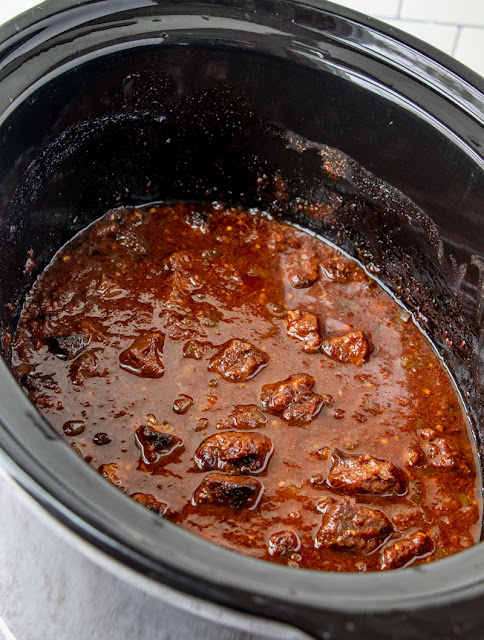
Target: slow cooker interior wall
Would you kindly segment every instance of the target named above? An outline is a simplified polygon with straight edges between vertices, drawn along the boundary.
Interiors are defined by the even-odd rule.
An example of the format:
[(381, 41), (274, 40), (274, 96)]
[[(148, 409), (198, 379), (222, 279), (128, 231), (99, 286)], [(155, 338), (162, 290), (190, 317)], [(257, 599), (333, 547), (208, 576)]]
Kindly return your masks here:
[[(338, 221), (340, 229), (322, 219), (296, 218), (300, 222), (343, 244), (347, 251), (379, 266), (381, 279), (394, 290), (400, 285), (400, 296), (414, 309), (421, 307), (420, 320), (452, 367), (477, 425), (483, 414), (482, 398), (477, 395), (483, 363), (479, 359), (479, 260), (484, 258), (480, 239), (484, 198), (484, 172), (477, 169), (474, 160), (440, 130), (382, 92), (354, 84), (347, 75), (308, 67), (255, 52), (209, 47), (164, 47), (162, 52), (148, 47), (99, 58), (61, 75), (46, 84), (17, 109), (3, 128), (0, 199), (2, 264), (1, 291), (3, 325), (11, 329), (26, 291), (57, 249), (77, 231), (112, 207), (173, 198), (219, 199), (272, 208), (280, 195), (274, 175), (281, 174), (286, 191), (281, 213), (294, 219), (296, 198), (324, 202), (333, 188), (359, 201), (356, 215), (343, 209)], [(423, 222), (417, 209), (348, 160), (338, 179), (322, 168), (321, 155), (327, 144), (342, 150), (422, 206), (431, 219)], [(29, 249), (34, 250), (35, 268), (26, 274), (24, 268)], [(304, 152), (292, 145), (294, 132), (308, 143)], [(258, 180), (264, 173), (270, 178), (262, 190)], [(429, 306), (425, 299), (430, 292), (435, 298)], [(464, 273), (462, 291), (458, 281)], [(444, 310), (448, 317), (437, 320)]]

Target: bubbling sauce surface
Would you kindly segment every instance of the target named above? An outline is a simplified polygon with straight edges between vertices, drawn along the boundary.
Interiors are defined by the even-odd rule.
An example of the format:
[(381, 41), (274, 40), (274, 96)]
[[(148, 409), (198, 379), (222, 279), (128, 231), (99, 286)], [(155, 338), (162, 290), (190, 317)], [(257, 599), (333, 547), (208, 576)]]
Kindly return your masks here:
[(114, 211), (91, 225), (64, 247), (37, 281), (26, 302), (13, 343), (12, 364), (17, 377), (43, 415), (76, 451), (114, 485), (154, 512), (219, 545), (260, 558), (296, 567), (337, 571), (383, 570), (428, 562), (469, 547), (479, 540), (481, 512), (478, 474), (466, 417), (446, 370), (409, 315), (353, 261), (319, 239), (263, 214), (219, 204), (177, 204)]

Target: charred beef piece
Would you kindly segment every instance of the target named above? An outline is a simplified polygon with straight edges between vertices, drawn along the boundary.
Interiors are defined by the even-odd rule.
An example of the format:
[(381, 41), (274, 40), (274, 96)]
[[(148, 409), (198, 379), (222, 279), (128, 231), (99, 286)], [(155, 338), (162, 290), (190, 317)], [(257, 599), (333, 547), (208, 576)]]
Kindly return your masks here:
[(263, 385), (261, 393), (261, 403), (264, 409), (271, 414), (280, 416), (288, 425), (296, 425), (307, 424), (318, 415), (323, 405), (324, 401), (323, 397), (317, 394), (312, 391), (315, 381), (313, 377), (306, 374), (297, 374), (279, 382), (271, 384)]
[(410, 536), (394, 543), (388, 546), (383, 550), (382, 554), (381, 569), (394, 569), (404, 567), (417, 557), (423, 556), (429, 553), (433, 550), (433, 545), (432, 541), (428, 535), (422, 531), (418, 531)]
[(218, 373), (226, 380), (232, 382), (243, 382), (255, 376), (263, 367), (267, 365), (269, 359), (267, 355), (249, 342), (239, 339), (232, 339), (221, 346), (220, 350), (210, 359), (208, 367), (210, 371)]
[(143, 505), (155, 513), (161, 516), (165, 515), (168, 509), (168, 504), (158, 501), (152, 494), (138, 493), (131, 494), (131, 496), (129, 496), (139, 503)]
[(62, 360), (68, 360), (73, 359), (84, 349), (91, 343), (91, 335), (87, 333), (76, 333), (70, 335), (56, 336), (50, 337), (48, 340), (49, 350)]
[(365, 507), (357, 504), (351, 498), (342, 498), (337, 500), (330, 498), (321, 502), (317, 509), (324, 511), (322, 524), (315, 537), (315, 548), (346, 549), (369, 553), (378, 547), (392, 531), (392, 526), (385, 514), (378, 510)]
[(135, 436), (135, 441), (137, 446), (140, 450), (142, 459), (145, 464), (151, 465), (166, 461), (175, 451), (183, 447), (183, 442), (179, 437), (170, 433), (159, 432), (145, 424), (136, 429)]
[(292, 286), (296, 288), (303, 288), (311, 286), (319, 278), (319, 260), (315, 251), (310, 248), (303, 247), (294, 251), (286, 259), (285, 266), (288, 279)]
[(294, 310), (289, 310), (285, 318), (287, 328), (287, 332), (289, 336), (304, 342), (303, 350), (307, 353), (316, 353), (319, 349), (321, 342), (321, 337), (318, 318), (312, 313), (298, 309)]
[(164, 372), (164, 366), (162, 361), (164, 341), (164, 334), (158, 331), (151, 331), (137, 337), (129, 348), (122, 352), (119, 357), (120, 367), (129, 372), (140, 377), (153, 378), (160, 378)]
[(333, 488), (349, 494), (370, 494), (383, 496), (396, 495), (401, 495), (405, 493), (406, 487), (402, 471), (390, 462), (381, 460), (373, 457), (368, 454), (356, 455), (348, 455), (336, 450), (333, 454), (333, 465), (328, 476), (328, 484)]
[(273, 534), (270, 536), (268, 544), (268, 551), (271, 556), (277, 558), (297, 551), (300, 547), (300, 542), (296, 533), (290, 530), (284, 530)]
[(84, 384), (84, 379), (94, 377), (103, 377), (107, 376), (109, 372), (105, 369), (101, 369), (98, 354), (102, 353), (103, 349), (92, 349), (78, 356), (72, 363), (69, 369), (69, 377), (74, 385), (81, 386)]
[(229, 416), (228, 424), (236, 428), (243, 429), (251, 429), (260, 428), (267, 423), (267, 417), (265, 416), (257, 405), (249, 404), (251, 405), (236, 405), (233, 411)]
[(368, 335), (361, 331), (353, 331), (344, 335), (338, 336), (334, 336), (322, 340), (321, 351), (333, 360), (343, 363), (351, 363), (360, 366), (368, 360), (373, 349)]
[(201, 470), (219, 470), (227, 472), (256, 473), (264, 469), (272, 452), (272, 443), (270, 438), (257, 432), (247, 433), (232, 431), (227, 431), (210, 436), (200, 444), (196, 452), (195, 461)]
[(238, 510), (243, 508), (252, 509), (256, 506), (263, 492), (263, 486), (261, 482), (255, 478), (251, 477), (227, 475), (219, 473), (210, 473), (204, 479), (195, 491), (191, 502), (196, 505), (210, 504), (220, 506), (226, 506)]

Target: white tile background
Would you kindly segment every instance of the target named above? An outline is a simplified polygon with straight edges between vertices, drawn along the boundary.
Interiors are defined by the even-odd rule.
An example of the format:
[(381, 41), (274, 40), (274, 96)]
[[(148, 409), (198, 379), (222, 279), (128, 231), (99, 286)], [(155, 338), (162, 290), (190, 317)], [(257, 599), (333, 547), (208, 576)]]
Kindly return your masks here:
[(334, 0), (339, 4), (356, 10), (389, 23), (398, 28), (408, 32), (456, 58), (484, 77), (484, 0)]
[[(431, 44), (454, 57), (484, 76), (484, 0), (336, 0), (339, 4), (359, 11), (387, 22)], [(36, 5), (42, 6), (41, 0), (0, 0), (0, 23)]]

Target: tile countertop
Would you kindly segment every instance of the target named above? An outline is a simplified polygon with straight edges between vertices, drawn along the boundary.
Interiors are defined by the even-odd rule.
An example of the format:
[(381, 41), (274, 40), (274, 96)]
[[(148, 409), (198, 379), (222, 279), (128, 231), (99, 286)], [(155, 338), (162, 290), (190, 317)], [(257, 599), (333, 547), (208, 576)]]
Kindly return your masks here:
[[(339, 4), (356, 10), (386, 22), (421, 39), (451, 55), (484, 77), (484, 0), (339, 0)], [(11, 3), (0, 0), (0, 24), (25, 10), (35, 6), (41, 7), (43, 3), (39, 0), (17, 0)]]

